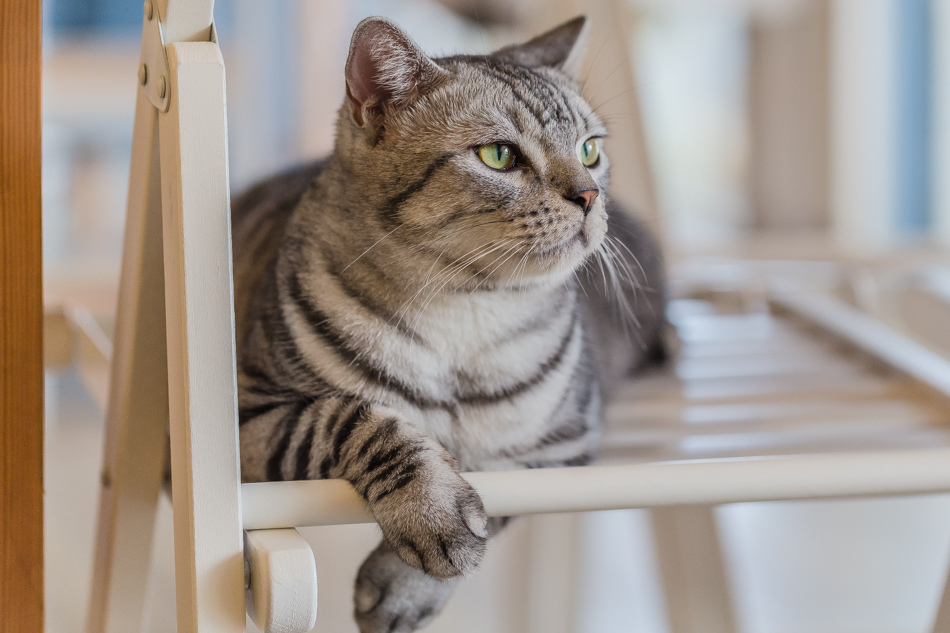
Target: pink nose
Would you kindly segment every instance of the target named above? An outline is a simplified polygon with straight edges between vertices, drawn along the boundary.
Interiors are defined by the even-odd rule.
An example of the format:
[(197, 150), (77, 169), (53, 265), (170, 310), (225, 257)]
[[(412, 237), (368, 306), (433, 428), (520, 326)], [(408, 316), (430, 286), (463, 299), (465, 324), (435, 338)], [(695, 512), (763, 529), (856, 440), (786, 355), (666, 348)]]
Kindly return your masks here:
[(598, 195), (599, 191), (596, 189), (586, 189), (574, 191), (570, 194), (565, 196), (565, 198), (581, 207), (586, 216), (590, 211), (593, 203)]

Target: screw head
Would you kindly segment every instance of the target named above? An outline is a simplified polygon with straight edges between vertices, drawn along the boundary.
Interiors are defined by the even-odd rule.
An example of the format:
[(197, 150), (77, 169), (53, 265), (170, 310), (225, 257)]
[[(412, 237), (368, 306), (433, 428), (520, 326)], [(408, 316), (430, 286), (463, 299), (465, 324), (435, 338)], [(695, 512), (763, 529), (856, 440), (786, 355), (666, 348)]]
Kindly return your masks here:
[(146, 85), (148, 76), (147, 67), (145, 63), (141, 63), (138, 69), (138, 78), (141, 85)]
[(153, 20), (153, 5), (151, 0), (145, 0), (144, 5), (144, 11), (145, 15), (148, 20)]
[(164, 76), (160, 76), (158, 83), (158, 94), (159, 98), (165, 98), (166, 94), (166, 81)]

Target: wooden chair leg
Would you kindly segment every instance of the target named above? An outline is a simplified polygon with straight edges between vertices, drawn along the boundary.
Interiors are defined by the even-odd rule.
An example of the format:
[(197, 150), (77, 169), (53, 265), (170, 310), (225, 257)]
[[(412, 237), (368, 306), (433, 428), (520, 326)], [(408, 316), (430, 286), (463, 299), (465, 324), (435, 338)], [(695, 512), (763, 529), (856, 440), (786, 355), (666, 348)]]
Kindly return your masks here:
[(157, 111), (141, 92), (137, 99), (124, 249), (112, 363), (95, 560), (87, 630), (91, 633), (115, 633), (141, 630), (146, 581), (156, 509), (161, 486), (168, 413), (167, 378), (165, 356), (165, 317), (162, 260), (162, 238)]
[(650, 510), (671, 633), (736, 633), (737, 629), (717, 531), (713, 506), (689, 506), (685, 507), (659, 508)]
[(529, 517), (531, 534), (528, 561), (527, 633), (572, 633), (575, 629), (577, 617), (576, 600), (577, 591), (576, 582), (577, 574), (576, 557), (579, 551), (578, 543), (580, 524), (580, 514), (537, 515)]
[(230, 228), (224, 66), (218, 45), (212, 42), (177, 42), (166, 45), (170, 74), (170, 105), (159, 121), (161, 157), (166, 324), (175, 544), (178, 633), (239, 633), (245, 630), (243, 535), (241, 527), (233, 302), (231, 276)]
[(947, 580), (944, 586), (933, 627), (932, 628), (932, 633), (950, 633), (950, 576), (949, 574)]

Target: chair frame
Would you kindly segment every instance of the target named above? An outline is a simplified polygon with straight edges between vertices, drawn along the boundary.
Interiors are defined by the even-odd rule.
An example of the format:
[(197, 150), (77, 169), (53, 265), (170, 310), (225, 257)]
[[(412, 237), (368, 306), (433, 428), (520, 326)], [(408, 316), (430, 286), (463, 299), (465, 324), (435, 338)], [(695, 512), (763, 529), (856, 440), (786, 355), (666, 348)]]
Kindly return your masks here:
[[(181, 633), (245, 630), (243, 547), (238, 457), (235, 354), (232, 294), (224, 64), (217, 43), (213, 41), (212, 0), (147, 1), (142, 33), (159, 30), (159, 39), (143, 37), (142, 88), (137, 97), (127, 222), (113, 360), (106, 451), (89, 631), (140, 631), (151, 539), (162, 477), (166, 422), (171, 441), (178, 629)], [(162, 64), (145, 60), (167, 60), (167, 74)], [(158, 106), (150, 99), (160, 92)]]

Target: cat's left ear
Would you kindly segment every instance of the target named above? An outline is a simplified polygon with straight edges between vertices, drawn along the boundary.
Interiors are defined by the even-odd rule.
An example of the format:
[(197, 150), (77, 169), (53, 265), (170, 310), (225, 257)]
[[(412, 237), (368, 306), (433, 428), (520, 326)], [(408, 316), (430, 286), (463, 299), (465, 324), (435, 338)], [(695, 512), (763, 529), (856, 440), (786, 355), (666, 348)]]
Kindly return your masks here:
[(437, 65), (394, 23), (384, 18), (372, 17), (364, 20), (357, 26), (352, 37), (345, 69), (346, 91), (355, 122), (361, 126), (367, 123), (373, 124), (375, 119), (387, 111), (407, 105), (414, 98), (449, 74)]
[(552, 67), (561, 70), (574, 79), (578, 79), (584, 55), (586, 51), (589, 31), (589, 18), (581, 15), (523, 44), (508, 46), (495, 52), (494, 56), (510, 60), (515, 63), (530, 67)]

